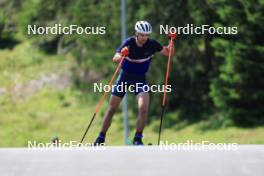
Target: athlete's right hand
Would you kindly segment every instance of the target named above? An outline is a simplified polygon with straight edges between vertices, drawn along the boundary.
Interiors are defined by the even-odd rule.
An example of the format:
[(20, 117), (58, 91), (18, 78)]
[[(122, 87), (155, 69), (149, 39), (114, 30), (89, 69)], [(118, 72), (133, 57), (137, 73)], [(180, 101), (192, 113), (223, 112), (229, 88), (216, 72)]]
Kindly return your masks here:
[(122, 57), (124, 57), (128, 56), (129, 52), (129, 51), (128, 47), (124, 47), (124, 49), (123, 47), (120, 53)]

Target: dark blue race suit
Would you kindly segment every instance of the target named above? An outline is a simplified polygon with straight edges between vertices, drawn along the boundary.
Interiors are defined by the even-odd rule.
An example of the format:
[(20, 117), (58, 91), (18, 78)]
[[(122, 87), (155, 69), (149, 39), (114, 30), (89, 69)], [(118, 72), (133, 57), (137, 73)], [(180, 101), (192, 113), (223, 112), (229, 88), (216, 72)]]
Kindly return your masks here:
[[(149, 68), (150, 62), (151, 64), (152, 57), (155, 52), (159, 52), (161, 51), (163, 47), (160, 43), (155, 40), (151, 39), (148, 39), (146, 43), (141, 47), (137, 46), (136, 43), (136, 38), (137, 37), (134, 36), (127, 38), (117, 50), (118, 53), (120, 53), (122, 49), (122, 48), (127, 47), (129, 48), (129, 55), (123, 60), (121, 68), (123, 68), (122, 69), (116, 82), (114, 86), (113, 85), (112, 95), (115, 95), (122, 98), (125, 94), (126, 93), (125, 88), (124, 86), (121, 92), (118, 88), (119, 85), (128, 86), (134, 86), (134, 91), (135, 95), (137, 95), (142, 92), (147, 92), (146, 86), (148, 86), (146, 80), (146, 74)], [(138, 60), (145, 61), (140, 63), (135, 63), (128, 60)]]

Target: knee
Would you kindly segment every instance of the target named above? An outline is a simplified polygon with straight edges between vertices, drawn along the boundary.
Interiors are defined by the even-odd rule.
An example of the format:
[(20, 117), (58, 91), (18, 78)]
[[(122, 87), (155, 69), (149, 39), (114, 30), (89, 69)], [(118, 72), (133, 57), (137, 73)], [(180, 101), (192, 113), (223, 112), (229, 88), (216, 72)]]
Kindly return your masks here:
[(109, 106), (108, 112), (111, 114), (114, 114), (117, 108), (116, 106)]
[(148, 110), (148, 108), (146, 107), (141, 107), (140, 109), (139, 107), (139, 111), (141, 115), (142, 116), (147, 116)]

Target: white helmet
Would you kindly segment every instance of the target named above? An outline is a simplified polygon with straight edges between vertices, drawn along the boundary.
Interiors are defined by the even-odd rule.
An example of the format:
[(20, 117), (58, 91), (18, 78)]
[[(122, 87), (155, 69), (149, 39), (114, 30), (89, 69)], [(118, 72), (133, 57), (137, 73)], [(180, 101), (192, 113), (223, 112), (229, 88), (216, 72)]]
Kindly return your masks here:
[(146, 21), (138, 21), (137, 23), (136, 21), (135, 28), (136, 32), (147, 34), (150, 34), (152, 32), (152, 28), (150, 24), (151, 23), (149, 23)]

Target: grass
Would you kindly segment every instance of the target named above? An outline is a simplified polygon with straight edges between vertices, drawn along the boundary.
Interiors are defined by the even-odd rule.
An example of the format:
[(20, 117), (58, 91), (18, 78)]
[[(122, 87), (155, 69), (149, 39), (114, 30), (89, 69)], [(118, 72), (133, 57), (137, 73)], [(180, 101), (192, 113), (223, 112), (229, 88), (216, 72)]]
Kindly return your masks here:
[[(11, 94), (0, 95), (0, 147), (16, 147), (27, 146), (27, 141), (34, 141), (48, 143), (54, 136), (58, 136), (62, 142), (79, 141), (87, 125), (91, 118), (99, 99), (94, 97), (100, 97), (100, 95), (90, 97), (88, 93), (84, 94), (73, 88), (69, 88), (62, 90), (58, 90), (45, 86), (28, 99), (21, 101), (12, 98)], [(43, 74), (47, 74), (69, 69), (69, 65), (72, 65), (72, 60), (70, 56), (48, 56), (32, 48), (29, 43), (21, 43), (11, 51), (7, 50), (0, 50), (0, 87), (5, 88), (9, 91), (18, 83), (28, 82), (30, 80), (39, 78)], [(186, 142), (188, 140), (195, 142), (207, 141), (217, 143), (261, 144), (264, 144), (264, 127), (252, 128), (243, 128), (231, 126), (226, 128), (208, 129), (204, 127), (210, 125), (210, 121), (201, 121), (197, 123), (191, 124), (182, 121), (169, 128), (165, 126), (162, 133), (162, 140), (166, 140), (172, 143)], [(115, 116), (111, 127), (107, 135), (107, 143), (110, 145), (124, 145), (123, 130), (123, 123), (121, 107)], [(108, 104), (104, 102), (101, 110), (97, 115), (93, 125), (87, 135), (85, 142), (93, 142), (99, 132), (103, 114)], [(159, 123), (158, 117), (151, 121), (153, 122), (145, 127), (144, 140), (147, 143), (152, 142), (154, 145), (157, 141), (157, 135)], [(130, 139), (132, 139), (134, 132), (136, 119), (135, 114), (129, 110)], [(177, 113), (168, 113), (164, 116), (165, 123), (168, 118), (173, 119), (177, 119)]]
[(67, 69), (67, 65), (70, 65), (71, 59), (68, 55), (66, 56), (54, 56), (46, 55), (37, 49), (34, 49), (29, 42), (25, 42), (18, 45), (12, 50), (0, 50), (0, 83), (1, 81), (0, 87), (5, 87), (10, 88), (14, 87), (18, 83), (23, 83), (40, 77), (40, 75), (56, 72), (61, 72), (65, 70), (65, 66)]
[[(53, 136), (57, 136), (64, 142), (75, 141), (79, 141), (92, 115), (95, 108), (95, 104), (91, 102), (85, 104), (79, 100), (80, 92), (69, 89), (63, 91), (63, 92), (46, 88), (32, 97), (26, 102), (19, 104), (12, 103), (5, 105), (2, 109), (0, 124), (0, 139), (1, 137), (0, 146), (3, 147), (13, 146), (11, 147), (27, 146), (27, 141), (50, 142)], [(188, 140), (195, 142), (207, 141), (217, 143), (262, 144), (264, 143), (264, 127), (246, 129), (235, 127), (228, 127), (223, 129), (211, 130), (204, 130), (203, 126), (207, 124), (207, 121), (203, 121), (192, 125), (187, 125), (183, 128), (177, 129), (180, 124), (176, 124), (174, 128), (167, 128), (163, 129), (162, 140), (166, 140), (172, 143), (185, 142)], [(122, 114), (119, 110), (114, 119), (111, 127), (107, 135), (107, 141), (109, 145), (122, 145), (124, 141), (123, 137)], [(158, 120), (155, 120), (145, 128), (144, 139), (146, 143), (151, 142), (155, 144), (157, 142)], [(99, 131), (103, 113), (106, 107), (106, 102), (100, 112), (96, 117), (95, 121), (86, 138), (85, 142), (92, 142), (96, 137)], [(132, 127), (130, 133), (130, 139), (132, 139), (134, 131), (135, 118), (130, 118), (130, 124)], [(171, 113), (169, 116), (175, 114)]]
[[(250, 144), (263, 144), (264, 142), (264, 127), (252, 128), (245, 128), (235, 127), (233, 126), (224, 128), (216, 129), (204, 130), (203, 126), (209, 122), (206, 121), (202, 121), (197, 123), (185, 126), (185, 127), (178, 130), (174, 128), (175, 129), (163, 129), (162, 138), (162, 140), (166, 140), (169, 142), (176, 143), (180, 143), (188, 141), (198, 142), (199, 143), (203, 141), (208, 141), (214, 143), (227, 143)], [(152, 123), (148, 130), (147, 128), (146, 133), (149, 131), (153, 131), (157, 125), (158, 121), (153, 124)], [(151, 140), (157, 141), (156, 136), (150, 135), (146, 140), (153, 141)], [(176, 124), (175, 127), (176, 127), (181, 124)], [(150, 134), (154, 134), (150, 132), (149, 132)]]

